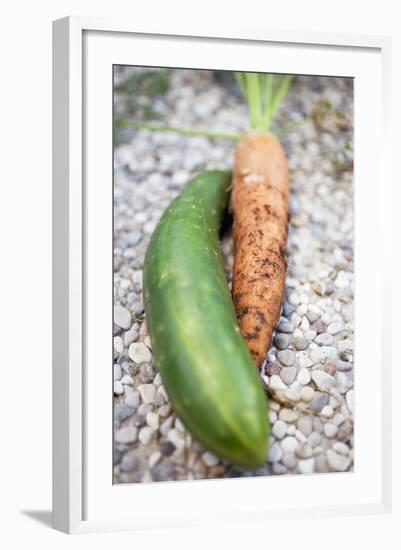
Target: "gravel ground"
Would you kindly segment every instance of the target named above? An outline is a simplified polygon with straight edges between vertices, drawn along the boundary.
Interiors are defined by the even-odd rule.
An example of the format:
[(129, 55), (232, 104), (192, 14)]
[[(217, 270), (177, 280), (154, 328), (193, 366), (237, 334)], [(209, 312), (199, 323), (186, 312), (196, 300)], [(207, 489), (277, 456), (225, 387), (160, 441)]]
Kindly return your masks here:
[[(320, 77), (297, 77), (277, 120), (279, 126), (306, 116), (311, 119), (283, 137), (291, 171), (291, 190), (286, 298), (271, 348), (260, 373), (264, 383), (281, 398), (282, 404), (271, 399), (269, 414), (272, 426), (270, 445), (265, 465), (257, 470), (242, 470), (220, 460), (194, 441), (174, 412), (153, 361), (142, 300), (142, 271), (144, 255), (151, 235), (165, 208), (195, 173), (206, 168), (229, 168), (232, 161), (233, 143), (145, 131), (119, 131), (115, 145), (114, 221), (114, 482), (120, 483), (249, 476), (350, 471), (353, 467), (353, 274), (352, 81), (348, 79)], [(114, 76), (120, 91), (115, 95), (115, 119), (135, 113), (158, 115), (169, 125), (236, 133), (248, 126), (246, 109), (228, 75), (201, 71), (174, 70), (169, 73), (168, 93), (129, 104), (123, 84), (142, 70), (119, 67)], [(232, 238), (228, 233), (222, 242), (227, 278), (230, 283), (232, 260)]]

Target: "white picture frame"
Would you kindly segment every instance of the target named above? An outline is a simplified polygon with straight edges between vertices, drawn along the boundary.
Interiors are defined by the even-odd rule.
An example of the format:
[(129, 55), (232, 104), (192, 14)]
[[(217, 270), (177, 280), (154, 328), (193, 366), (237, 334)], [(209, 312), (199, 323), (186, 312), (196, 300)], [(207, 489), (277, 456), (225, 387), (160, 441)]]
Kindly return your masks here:
[[(366, 372), (358, 375), (357, 425), (366, 419), (370, 427), (369, 437), (357, 431), (360, 448), (366, 450), (370, 438), (378, 442), (369, 455), (370, 465), (361, 456), (354, 473), (313, 476), (295, 476), (279, 479), (217, 480), (117, 487), (112, 485), (112, 469), (108, 474), (107, 440), (111, 446), (111, 412), (107, 402), (101, 405), (108, 379), (101, 376), (88, 386), (94, 331), (100, 340), (106, 338), (111, 325), (111, 300), (101, 292), (109, 283), (108, 275), (92, 285), (87, 273), (96, 269), (100, 275), (111, 248), (110, 220), (111, 196), (106, 182), (113, 180), (106, 163), (94, 169), (91, 160), (95, 153), (111, 162), (111, 110), (92, 125), (95, 114), (102, 111), (111, 91), (98, 86), (98, 98), (88, 106), (85, 88), (92, 78), (105, 83), (103, 65), (116, 62), (130, 64), (153, 64), (166, 65), (211, 68), (239, 68), (237, 63), (248, 63), (241, 69), (260, 70), (260, 60), (241, 57), (245, 47), (256, 52), (265, 47), (276, 48), (279, 61), (287, 63), (288, 51), (304, 52), (297, 58), (298, 69), (290, 59), (284, 71), (312, 74), (324, 56), (327, 73), (354, 77), (359, 70), (360, 107), (356, 104), (356, 138), (361, 144), (356, 153), (355, 177), (357, 182), (363, 179), (368, 190), (372, 176), (380, 179), (381, 196), (391, 194), (390, 162), (388, 156), (390, 113), (389, 97), (391, 40), (387, 37), (339, 35), (325, 33), (232, 29), (185, 29), (173, 24), (151, 29), (121, 21), (110, 21), (71, 16), (54, 22), (53, 39), (53, 527), (67, 533), (124, 529), (141, 529), (153, 526), (150, 505), (155, 496), (172, 504), (172, 510), (157, 524), (163, 526), (200, 524), (217, 521), (263, 521), (264, 516), (293, 518), (317, 515), (343, 515), (390, 512), (391, 506), (391, 402), (390, 395), (391, 367), (390, 346), (383, 347), (384, 314), (388, 314), (391, 301), (389, 281), (389, 242), (387, 238), (379, 268), (372, 267), (356, 288), (356, 323), (361, 326), (356, 355), (367, 365)], [(359, 231), (369, 232), (368, 219), (374, 208), (379, 222), (378, 235), (366, 235), (374, 240), (389, 231), (390, 216), (384, 201), (378, 210), (374, 198), (360, 194), (356, 186)], [(276, 499), (276, 506), (257, 498), (258, 488), (267, 482), (271, 493), (280, 491), (279, 485), (294, 488), (294, 495), (307, 488), (311, 499), (303, 506), (301, 500)], [(371, 342), (372, 329), (363, 321), (363, 300), (367, 292), (374, 292), (378, 320), (373, 328), (380, 337)], [(364, 397), (372, 388), (372, 381), (367, 379), (373, 368), (381, 372), (375, 421), (371, 421)], [(142, 508), (133, 518), (118, 516), (113, 493), (120, 491), (118, 501), (136, 506), (129, 494), (141, 495)], [(369, 145), (362, 136), (373, 129), (378, 132), (381, 154), (372, 168)], [(357, 231), (357, 269), (361, 274), (368, 265), (367, 251)], [(376, 76), (369, 97), (362, 98), (368, 70)], [(94, 195), (89, 182), (98, 169), (99, 194)], [(93, 421), (93, 410), (104, 419), (104, 430), (97, 430)], [(222, 513), (206, 503), (211, 494), (217, 505), (229, 507)], [(250, 495), (255, 495), (252, 506), (237, 503), (238, 493), (246, 503)], [(98, 239), (104, 246), (94, 247), (93, 233), (96, 222)], [(328, 487), (330, 498), (319, 499), (322, 486)], [(191, 65), (178, 50), (192, 51)], [(363, 120), (363, 112), (370, 100), (370, 120)], [(366, 167), (359, 161), (358, 150), (366, 157)], [(94, 292), (98, 295), (103, 307), (94, 305)], [(96, 462), (87, 458), (95, 453), (99, 456)], [(218, 54), (210, 59), (212, 45)], [(88, 135), (97, 135), (96, 140), (88, 140)], [(364, 351), (368, 342), (369, 354)]]

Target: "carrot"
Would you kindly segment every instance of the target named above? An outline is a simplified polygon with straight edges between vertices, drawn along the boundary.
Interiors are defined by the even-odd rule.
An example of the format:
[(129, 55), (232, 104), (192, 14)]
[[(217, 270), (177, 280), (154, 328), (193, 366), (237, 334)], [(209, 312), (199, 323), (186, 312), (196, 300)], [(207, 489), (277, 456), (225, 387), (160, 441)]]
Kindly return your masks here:
[(289, 182), (288, 165), (284, 149), (276, 137), (268, 131), (274, 114), (284, 97), (290, 81), (290, 77), (274, 77), (270, 75), (258, 75), (254, 73), (238, 73), (237, 78), (248, 101), (253, 129), (244, 134), (235, 148), (231, 201), (234, 223), (234, 257), (232, 295), (241, 332), (256, 365), (260, 367), (270, 346), (273, 332), (279, 319), (285, 285)]

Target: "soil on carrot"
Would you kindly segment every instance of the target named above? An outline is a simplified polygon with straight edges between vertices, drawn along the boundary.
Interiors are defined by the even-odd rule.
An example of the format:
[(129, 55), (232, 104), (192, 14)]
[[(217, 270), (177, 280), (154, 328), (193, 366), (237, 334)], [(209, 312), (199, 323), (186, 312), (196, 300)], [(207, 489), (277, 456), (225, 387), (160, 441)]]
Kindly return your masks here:
[[(248, 128), (248, 114), (231, 74), (205, 71), (173, 70), (159, 74), (157, 70), (115, 67), (114, 228), (114, 482), (120, 483), (346, 471), (353, 470), (353, 404), (354, 400), (353, 325), (353, 141), (352, 128), (353, 92), (351, 79), (306, 76), (295, 78), (272, 129), (306, 118), (310, 119), (281, 138), (289, 161), (290, 173), (290, 209), (285, 300), (272, 345), (261, 368), (261, 377), (271, 396), (269, 414), (272, 426), (269, 451), (264, 466), (256, 470), (242, 470), (220, 460), (194, 441), (174, 412), (153, 361), (142, 301), (142, 275), (143, 261), (150, 236), (164, 210), (194, 174), (205, 169), (231, 169), (234, 143), (124, 128), (124, 122), (136, 114), (144, 120), (156, 120), (165, 125), (236, 134)], [(228, 283), (232, 283), (233, 243), (229, 216), (222, 235), (222, 246)]]

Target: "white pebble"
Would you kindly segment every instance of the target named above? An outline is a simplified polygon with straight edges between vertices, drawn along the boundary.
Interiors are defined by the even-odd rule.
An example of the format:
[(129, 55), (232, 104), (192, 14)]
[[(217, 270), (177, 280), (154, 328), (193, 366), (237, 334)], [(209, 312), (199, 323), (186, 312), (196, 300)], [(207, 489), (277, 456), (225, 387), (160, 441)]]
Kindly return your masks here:
[(117, 353), (122, 353), (122, 352), (124, 349), (124, 344), (122, 338), (119, 336), (115, 336), (113, 340), (113, 342), (114, 348)]
[(115, 381), (114, 384), (114, 394), (117, 395), (122, 395), (124, 392), (124, 388), (121, 382), (119, 381)]
[(342, 442), (335, 442), (332, 447), (334, 451), (342, 455), (347, 456), (349, 453), (349, 447), (345, 444)]
[(132, 377), (131, 376), (126, 374), (121, 380), (121, 383), (124, 385), (130, 385), (132, 386), (134, 382)]
[(130, 357), (134, 363), (139, 364), (150, 362), (152, 359), (152, 355), (148, 347), (142, 343), (139, 342), (130, 344), (128, 353)]
[(332, 470), (337, 471), (343, 471), (347, 470), (350, 465), (350, 461), (349, 458), (334, 451), (329, 449), (326, 454), (328, 464)]
[(278, 375), (272, 375), (270, 379), (269, 386), (270, 387), (275, 390), (282, 391), (287, 389), (287, 386), (286, 386)]
[(300, 385), (304, 386), (310, 382), (311, 378), (310, 372), (305, 368), (301, 368), (298, 373), (297, 379)]
[(283, 421), (281, 420), (277, 420), (273, 425), (272, 429), (272, 433), (276, 438), (280, 440), (283, 439), (287, 432), (287, 428), (288, 428), (287, 424)]
[(315, 392), (310, 386), (305, 386), (301, 389), (300, 394), (302, 401), (307, 402), (305, 403), (311, 402), (314, 396)]
[(289, 452), (294, 453), (296, 448), (298, 444), (298, 442), (296, 438), (292, 436), (286, 436), (281, 442), (281, 447), (284, 453), (285, 452)]
[(313, 458), (310, 458), (306, 459), (302, 459), (298, 461), (298, 469), (301, 474), (312, 474), (314, 471), (314, 467), (315, 459)]
[(127, 426), (129, 427), (124, 427), (118, 430), (115, 435), (115, 439), (116, 443), (127, 444), (132, 443), (136, 440), (137, 436), (137, 428), (133, 426)]
[(283, 452), (280, 446), (280, 444), (276, 442), (270, 448), (268, 454), (268, 459), (267, 457), (268, 462), (273, 463), (280, 461), (283, 455)]
[(159, 426), (159, 415), (156, 413), (151, 411), (147, 413), (146, 417), (146, 421), (149, 427), (153, 428), (151, 429), (157, 430)]
[(138, 386), (138, 391), (139, 391), (142, 398), (143, 402), (148, 404), (154, 402), (155, 395), (156, 393), (156, 389), (154, 385), (152, 384), (142, 384)]
[(157, 451), (156, 451), (152, 453), (149, 458), (148, 461), (149, 468), (153, 468), (160, 460), (162, 455), (161, 456), (161, 452)]
[(115, 364), (114, 367), (114, 372), (113, 374), (115, 382), (116, 380), (120, 380), (122, 375), (121, 366), (117, 364)]
[(329, 390), (334, 384), (335, 382), (335, 378), (327, 373), (321, 370), (313, 370), (311, 375), (312, 379), (320, 390), (325, 391)]
[(211, 467), (215, 466), (219, 463), (219, 459), (213, 453), (209, 452), (206, 452), (202, 454), (202, 459), (206, 466)]
[(330, 423), (326, 423), (324, 426), (323, 430), (324, 434), (327, 438), (334, 438), (337, 433), (338, 429), (334, 424)]
[(291, 423), (296, 421), (298, 417), (298, 413), (295, 411), (291, 409), (287, 408), (282, 408), (279, 414), (279, 419), (287, 423)]
[(327, 332), (332, 335), (335, 335), (343, 330), (344, 330), (344, 326), (342, 323), (338, 322), (332, 322), (327, 328)]
[(145, 426), (140, 430), (139, 435), (139, 441), (144, 445), (148, 445), (151, 441), (155, 433), (155, 431), (151, 428), (147, 426)]
[(131, 324), (131, 315), (129, 311), (127, 309), (120, 305), (115, 305), (114, 308), (114, 323), (118, 326), (123, 329), (129, 329)]

